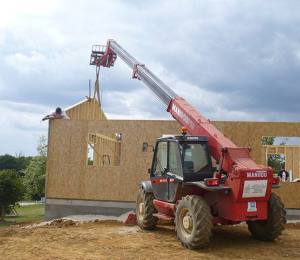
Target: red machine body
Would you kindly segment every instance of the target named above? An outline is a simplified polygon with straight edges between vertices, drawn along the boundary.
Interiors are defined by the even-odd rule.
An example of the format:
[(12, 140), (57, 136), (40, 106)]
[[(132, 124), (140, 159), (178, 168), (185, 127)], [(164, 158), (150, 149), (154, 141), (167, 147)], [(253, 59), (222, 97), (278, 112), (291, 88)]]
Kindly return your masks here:
[[(238, 222), (248, 220), (267, 219), (267, 204), (271, 192), (273, 181), (273, 172), (271, 168), (257, 165), (250, 156), (250, 148), (239, 148), (221, 132), (207, 119), (196, 110), (187, 102), (182, 98), (176, 97), (171, 100), (167, 110), (180, 124), (186, 127), (191, 135), (202, 135), (207, 136), (211, 154), (218, 161), (220, 161), (220, 170), (227, 173), (228, 177), (223, 185), (231, 188), (230, 195), (224, 195), (224, 193), (218, 193), (218, 198), (214, 199), (216, 194), (210, 192), (206, 193), (206, 201), (217, 201), (214, 207), (218, 208), (218, 217), (214, 223), (224, 222), (222, 219)], [(264, 196), (260, 197), (243, 197), (243, 194), (245, 181), (251, 181), (266, 182), (266, 191)], [(256, 206), (256, 211), (247, 208), (250, 202), (255, 202)]]
[[(133, 77), (143, 81), (159, 98), (167, 107), (167, 111), (172, 115), (174, 119), (187, 129), (190, 135), (201, 136), (207, 136), (210, 152), (212, 156), (219, 164), (218, 172), (215, 174), (215, 178), (222, 179), (222, 175), (226, 175), (226, 179), (214, 189), (206, 188), (200, 188), (193, 191), (204, 197), (211, 208), (214, 219), (213, 223), (230, 224), (234, 224), (242, 221), (267, 219), (268, 209), (267, 205), (273, 184), (279, 184), (274, 180), (272, 169), (268, 167), (257, 165), (250, 156), (250, 149), (239, 147), (226, 137), (207, 119), (185, 100), (177, 95), (150, 71), (143, 65), (142, 65), (113, 40), (109, 40), (105, 48), (98, 51), (93, 50), (90, 65), (109, 67), (113, 65), (117, 56), (121, 57), (133, 70)], [(174, 213), (176, 209), (176, 203), (174, 204), (154, 199), (153, 203), (158, 212), (158, 217), (174, 218)], [(163, 185), (158, 180), (151, 185)]]

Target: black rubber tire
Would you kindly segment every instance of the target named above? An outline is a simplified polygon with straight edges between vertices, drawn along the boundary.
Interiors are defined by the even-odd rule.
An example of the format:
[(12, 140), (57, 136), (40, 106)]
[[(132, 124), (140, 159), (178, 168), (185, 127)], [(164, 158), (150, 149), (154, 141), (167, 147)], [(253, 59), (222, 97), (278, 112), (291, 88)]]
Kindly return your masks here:
[(268, 202), (268, 216), (267, 220), (247, 221), (248, 228), (253, 237), (258, 240), (267, 241), (274, 241), (277, 237), (281, 235), (281, 234), (284, 229), (284, 225), (286, 222), (286, 212), (283, 204), (279, 196), (274, 193), (271, 193), (270, 198)]
[[(153, 204), (153, 201), (154, 197), (153, 193), (145, 193), (143, 189), (140, 189), (137, 195), (136, 206), (136, 213), (137, 223), (139, 227), (145, 230), (153, 230), (156, 226), (158, 219), (157, 217), (153, 216), (153, 214), (157, 212)], [(140, 216), (139, 207), (140, 202), (144, 203), (144, 214)]]
[[(212, 221), (212, 216), (209, 207), (206, 202), (202, 197), (194, 195), (189, 195), (184, 197), (179, 201), (176, 209), (175, 224), (177, 238), (181, 241), (182, 245), (190, 249), (204, 248), (208, 246), (212, 235), (212, 230), (211, 232), (213, 226)], [(188, 210), (188, 214), (191, 216), (193, 223), (192, 229), (190, 235), (186, 232), (183, 226), (183, 222), (180, 215), (182, 210)]]

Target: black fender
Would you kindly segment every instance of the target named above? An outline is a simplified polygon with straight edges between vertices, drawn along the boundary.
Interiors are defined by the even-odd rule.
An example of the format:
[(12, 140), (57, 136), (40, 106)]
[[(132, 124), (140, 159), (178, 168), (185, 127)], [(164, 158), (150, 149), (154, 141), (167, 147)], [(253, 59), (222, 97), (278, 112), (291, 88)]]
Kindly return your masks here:
[(145, 193), (153, 193), (153, 190), (151, 181), (142, 181), (140, 184), (140, 188), (144, 190)]

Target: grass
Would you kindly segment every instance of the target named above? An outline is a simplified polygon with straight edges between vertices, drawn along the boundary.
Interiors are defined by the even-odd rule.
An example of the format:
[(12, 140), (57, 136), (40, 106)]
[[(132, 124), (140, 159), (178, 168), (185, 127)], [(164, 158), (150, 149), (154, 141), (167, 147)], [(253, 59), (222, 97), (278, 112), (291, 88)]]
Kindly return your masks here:
[(0, 222), (0, 228), (3, 227), (18, 224), (33, 222), (42, 220), (44, 216), (44, 204), (36, 204), (32, 205), (20, 206), (15, 208), (16, 210), (19, 215), (17, 216), (8, 216), (4, 218), (4, 222)]

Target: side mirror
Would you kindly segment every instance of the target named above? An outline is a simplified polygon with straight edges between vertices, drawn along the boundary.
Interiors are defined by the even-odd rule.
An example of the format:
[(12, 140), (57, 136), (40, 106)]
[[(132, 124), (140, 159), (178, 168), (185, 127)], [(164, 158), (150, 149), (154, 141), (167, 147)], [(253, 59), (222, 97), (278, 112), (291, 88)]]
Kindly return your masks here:
[(149, 167), (147, 171), (148, 171), (148, 174), (151, 174), (151, 169)]
[(147, 151), (148, 147), (148, 143), (144, 142), (142, 146), (142, 151), (145, 152)]
[(150, 145), (146, 142), (144, 142), (142, 146), (142, 150), (143, 152), (147, 152), (149, 147), (153, 148), (151, 149), (153, 153), (155, 149), (153, 145)]

